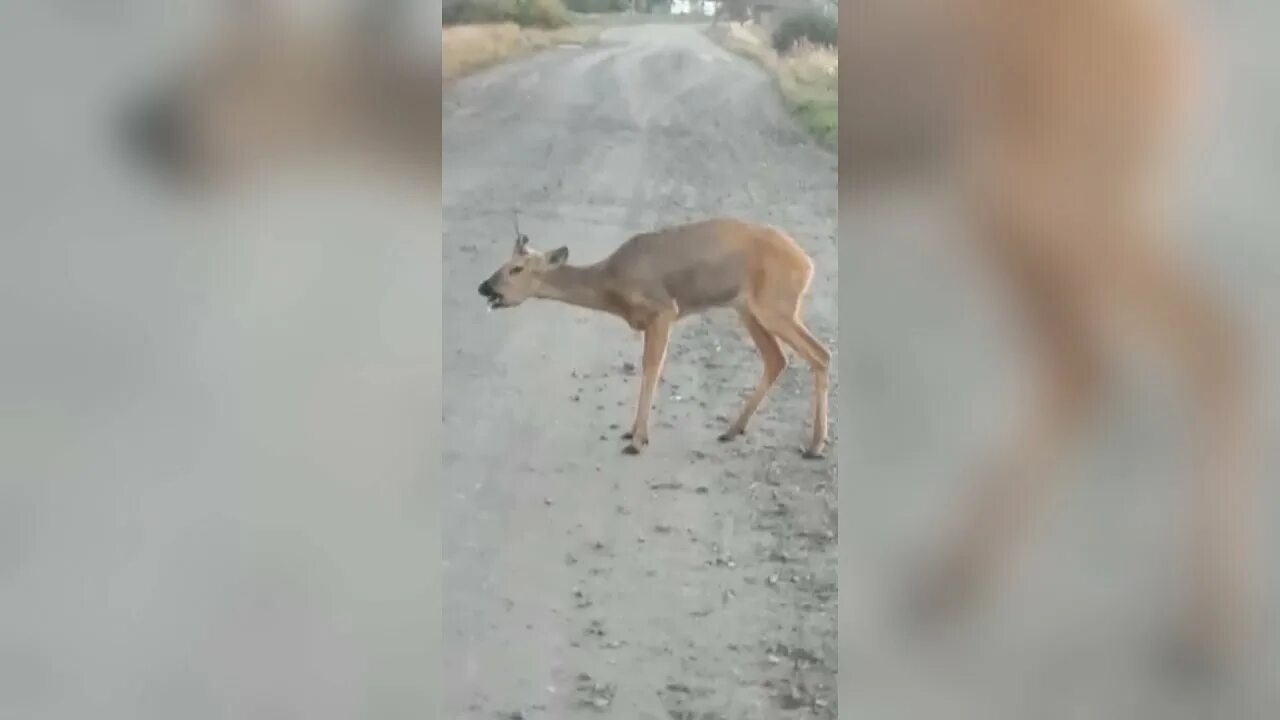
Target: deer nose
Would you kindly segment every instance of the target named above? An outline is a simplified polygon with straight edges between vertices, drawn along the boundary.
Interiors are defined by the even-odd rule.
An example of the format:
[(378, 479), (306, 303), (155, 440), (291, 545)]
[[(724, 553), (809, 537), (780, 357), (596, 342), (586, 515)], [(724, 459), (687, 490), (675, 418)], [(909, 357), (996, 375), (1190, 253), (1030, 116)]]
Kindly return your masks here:
[(124, 130), (129, 148), (146, 161), (166, 166), (172, 166), (178, 164), (185, 149), (178, 116), (173, 107), (166, 103), (152, 101), (142, 106), (127, 118)]
[(493, 295), (494, 291), (490, 281), (486, 280), (479, 285), (478, 291), (482, 296), (489, 297)]

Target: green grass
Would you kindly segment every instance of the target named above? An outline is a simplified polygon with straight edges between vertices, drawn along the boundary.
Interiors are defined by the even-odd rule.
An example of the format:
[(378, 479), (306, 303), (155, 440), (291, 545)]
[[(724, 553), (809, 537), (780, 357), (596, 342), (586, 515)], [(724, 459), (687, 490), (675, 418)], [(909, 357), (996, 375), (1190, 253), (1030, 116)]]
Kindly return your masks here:
[(835, 148), (838, 138), (838, 99), (824, 100), (804, 101), (794, 104), (792, 109), (809, 132), (825, 147)]

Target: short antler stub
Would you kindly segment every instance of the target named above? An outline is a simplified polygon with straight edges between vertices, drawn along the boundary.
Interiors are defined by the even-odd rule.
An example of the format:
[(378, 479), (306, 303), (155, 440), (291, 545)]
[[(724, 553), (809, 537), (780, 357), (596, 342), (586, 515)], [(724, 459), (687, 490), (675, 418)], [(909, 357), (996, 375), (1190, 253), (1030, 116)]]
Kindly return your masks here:
[(526, 250), (529, 240), (528, 236), (521, 233), (518, 222), (518, 211), (513, 211), (513, 220), (516, 237), (515, 242), (515, 249), (516, 253), (522, 253)]

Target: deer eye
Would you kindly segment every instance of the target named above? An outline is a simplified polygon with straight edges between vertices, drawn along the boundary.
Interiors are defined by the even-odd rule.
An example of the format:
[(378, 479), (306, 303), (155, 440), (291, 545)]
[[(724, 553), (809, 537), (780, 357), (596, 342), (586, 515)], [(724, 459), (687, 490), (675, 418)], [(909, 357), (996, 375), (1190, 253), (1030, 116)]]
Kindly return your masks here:
[(509, 275), (514, 275), (518, 274), (522, 272), (524, 268), (521, 266), (514, 266), (509, 271)]

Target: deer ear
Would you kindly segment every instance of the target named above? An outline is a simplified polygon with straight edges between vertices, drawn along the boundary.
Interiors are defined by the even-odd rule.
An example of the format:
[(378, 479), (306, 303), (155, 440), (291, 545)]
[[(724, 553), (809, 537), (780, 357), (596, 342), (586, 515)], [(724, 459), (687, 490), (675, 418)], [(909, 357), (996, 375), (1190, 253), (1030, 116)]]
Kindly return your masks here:
[(528, 253), (527, 249), (529, 241), (528, 236), (523, 234), (517, 234), (514, 247), (514, 253), (517, 255), (527, 255)]
[(557, 266), (566, 262), (568, 258), (569, 254), (568, 248), (563, 246), (549, 252), (546, 257), (547, 261), (550, 266)]

